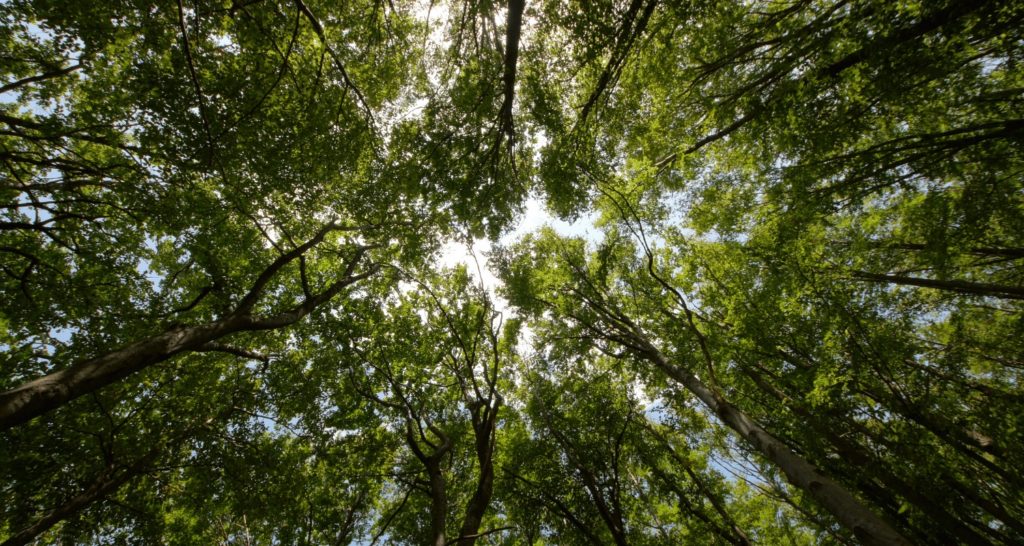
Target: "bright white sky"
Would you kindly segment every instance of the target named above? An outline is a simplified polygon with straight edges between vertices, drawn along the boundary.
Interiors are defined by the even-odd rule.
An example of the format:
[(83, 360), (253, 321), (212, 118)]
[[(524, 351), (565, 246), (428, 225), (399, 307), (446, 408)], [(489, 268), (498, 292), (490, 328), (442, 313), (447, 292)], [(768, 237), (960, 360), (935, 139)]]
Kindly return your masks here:
[[(499, 286), (500, 282), (495, 275), (488, 256), (492, 247), (491, 242), (485, 239), (474, 239), (471, 249), (464, 242), (450, 241), (443, 246), (438, 264), (442, 267), (452, 267), (459, 264), (464, 264), (472, 276), (485, 287), (494, 303), (497, 311), (504, 312), (507, 308), (507, 302), (495, 294), (495, 289)], [(508, 244), (546, 225), (551, 227), (561, 235), (572, 236), (581, 236), (592, 241), (598, 240), (598, 231), (594, 224), (597, 215), (584, 216), (571, 223), (556, 218), (548, 212), (542, 200), (536, 196), (532, 196), (527, 200), (525, 211), (519, 220), (514, 230), (499, 239), (499, 244)]]

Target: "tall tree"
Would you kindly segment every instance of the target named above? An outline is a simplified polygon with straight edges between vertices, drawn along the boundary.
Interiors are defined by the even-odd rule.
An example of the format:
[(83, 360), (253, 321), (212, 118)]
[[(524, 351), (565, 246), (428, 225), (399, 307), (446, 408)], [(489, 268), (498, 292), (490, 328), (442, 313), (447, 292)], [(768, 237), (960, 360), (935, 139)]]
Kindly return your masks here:
[(464, 267), (448, 271), (447, 278), (433, 274), (424, 279), (410, 279), (407, 290), (382, 312), (367, 346), (356, 350), (360, 372), (353, 371), (350, 378), (358, 391), (387, 415), (408, 451), (397, 464), (407, 472), (407, 486), (412, 492), (425, 494), (413, 496), (413, 506), (425, 499), (429, 521), (426, 525), (414, 519), (415, 513), (404, 514), (398, 525), (382, 521), (382, 533), (415, 541), (419, 532), (429, 545), (474, 544), (478, 538), (507, 529), (506, 525), (485, 530), (483, 523), (496, 520), (492, 516), (500, 417), (507, 412), (502, 391), (506, 388), (509, 363), (516, 358), (512, 341), (517, 323), (503, 324), (501, 313), (496, 312), (486, 292), (474, 283)]

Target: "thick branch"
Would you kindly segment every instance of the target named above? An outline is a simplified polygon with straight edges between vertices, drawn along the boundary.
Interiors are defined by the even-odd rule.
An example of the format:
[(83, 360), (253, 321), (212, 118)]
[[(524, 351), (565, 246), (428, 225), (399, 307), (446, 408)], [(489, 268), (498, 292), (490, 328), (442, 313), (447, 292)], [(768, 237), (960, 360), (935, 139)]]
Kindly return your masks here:
[(0, 94), (8, 92), (28, 84), (66, 75), (82, 68), (81, 64), (76, 64), (68, 67), (42, 73), (37, 75), (24, 78), (10, 83), (0, 87)]
[(259, 275), (246, 295), (239, 303), (234, 314), (247, 314), (262, 294), (263, 290), (273, 277), (286, 265), (304, 255), (306, 251), (317, 245), (332, 231), (346, 229), (332, 222), (320, 229), (313, 237), (303, 244), (279, 257)]

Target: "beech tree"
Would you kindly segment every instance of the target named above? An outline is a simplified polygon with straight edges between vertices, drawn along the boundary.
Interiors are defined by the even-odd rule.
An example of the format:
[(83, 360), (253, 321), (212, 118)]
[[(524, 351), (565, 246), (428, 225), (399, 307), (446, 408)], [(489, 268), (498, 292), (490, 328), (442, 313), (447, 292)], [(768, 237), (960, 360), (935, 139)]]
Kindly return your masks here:
[[(231, 544), (1016, 544), (1024, 541), (1024, 392), (1020, 389), (1024, 350), (1024, 121), (1024, 7), (1013, 1), (762, 0), (737, 3), (642, 0), (557, 1), (181, 0), (166, 3), (14, 0), (0, 6), (0, 543)], [(562, 228), (544, 227), (521, 213), (540, 207)], [(491, 249), (451, 266), (463, 247)]]
[[(353, 372), (349, 379), (365, 399), (387, 415), (407, 452), (395, 462), (402, 476), (400, 483), (408, 491), (376, 533), (409, 542), (427, 536), (426, 544), (474, 544), (478, 539), (509, 527), (483, 528), (485, 522), (497, 520), (492, 502), (495, 491), (495, 463), (500, 456), (498, 424), (506, 410), (504, 396), (510, 364), (515, 358), (513, 343), (518, 323), (505, 324), (482, 288), (474, 287), (465, 268), (448, 271), (448, 279), (435, 278), (431, 283), (415, 278), (416, 289), (401, 297), (380, 320), (366, 348), (356, 350), (362, 372)], [(422, 527), (407, 519), (425, 501), (430, 524)]]

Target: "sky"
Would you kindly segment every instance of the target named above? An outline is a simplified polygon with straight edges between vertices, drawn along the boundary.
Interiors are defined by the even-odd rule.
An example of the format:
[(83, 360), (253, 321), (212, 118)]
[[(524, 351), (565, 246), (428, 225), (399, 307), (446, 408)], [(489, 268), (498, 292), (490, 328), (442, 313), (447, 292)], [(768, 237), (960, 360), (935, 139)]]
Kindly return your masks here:
[[(549, 226), (562, 236), (581, 236), (591, 241), (596, 241), (599, 237), (599, 231), (594, 225), (596, 214), (583, 216), (571, 223), (557, 218), (548, 211), (542, 199), (537, 196), (532, 196), (527, 200), (525, 210), (514, 229), (502, 237), (497, 243), (507, 245), (544, 226)], [(465, 265), (473, 278), (482, 283), (494, 302), (497, 310), (503, 312), (507, 310), (507, 302), (496, 295), (495, 290), (500, 284), (488, 256), (492, 248), (491, 242), (485, 239), (475, 239), (471, 247), (460, 241), (450, 241), (443, 246), (438, 264), (442, 267), (453, 267), (460, 264)]]

